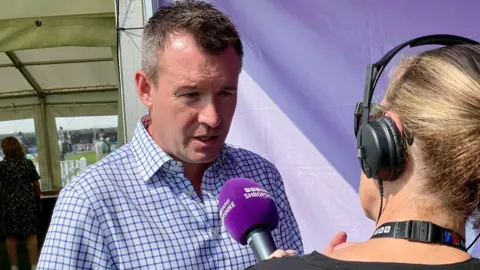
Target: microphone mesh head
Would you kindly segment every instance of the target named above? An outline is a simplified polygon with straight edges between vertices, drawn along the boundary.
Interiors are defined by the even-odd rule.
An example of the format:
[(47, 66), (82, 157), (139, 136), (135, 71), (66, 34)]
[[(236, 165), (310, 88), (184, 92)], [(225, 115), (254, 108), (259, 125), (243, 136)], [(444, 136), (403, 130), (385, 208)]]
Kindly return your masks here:
[(231, 236), (235, 240), (243, 245), (247, 244), (246, 234), (253, 228), (264, 227), (272, 232), (278, 225), (278, 214), (275, 203), (270, 194), (262, 187), (253, 180), (245, 178), (234, 178), (227, 181), (222, 188), (219, 197), (219, 203), (220, 215), (227, 231)]

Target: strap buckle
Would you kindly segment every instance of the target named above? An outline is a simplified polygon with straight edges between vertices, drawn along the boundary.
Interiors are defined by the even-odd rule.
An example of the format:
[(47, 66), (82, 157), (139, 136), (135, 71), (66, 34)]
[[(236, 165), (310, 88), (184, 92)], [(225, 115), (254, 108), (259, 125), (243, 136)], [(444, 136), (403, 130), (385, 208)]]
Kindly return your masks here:
[[(407, 229), (407, 239), (410, 241), (423, 242), (428, 243), (437, 242), (434, 240), (442, 240), (440, 239), (432, 239), (433, 234), (434, 235), (438, 235), (438, 233), (436, 234), (432, 232), (437, 228), (434, 227), (432, 223), (428, 222), (420, 221), (414, 221), (410, 220), (409, 222), (408, 220), (406, 231)], [(439, 232), (440, 234), (441, 236), (441, 232)]]

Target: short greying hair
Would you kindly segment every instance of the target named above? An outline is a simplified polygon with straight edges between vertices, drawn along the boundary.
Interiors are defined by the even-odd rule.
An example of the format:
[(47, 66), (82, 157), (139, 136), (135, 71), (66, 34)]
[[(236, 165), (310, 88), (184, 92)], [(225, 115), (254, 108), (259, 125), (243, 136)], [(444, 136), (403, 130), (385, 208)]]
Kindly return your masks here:
[(235, 26), (227, 16), (210, 4), (202, 1), (196, 1), (189, 0), (185, 1), (176, 1), (160, 8), (149, 20), (144, 29), (142, 43), (142, 69), (151, 80), (156, 80), (158, 66), (157, 51), (163, 49), (171, 34), (185, 32), (193, 36), (197, 44), (204, 52), (212, 54), (223, 52), (228, 46), (232, 45), (241, 59), (243, 58), (243, 46), (240, 38)]

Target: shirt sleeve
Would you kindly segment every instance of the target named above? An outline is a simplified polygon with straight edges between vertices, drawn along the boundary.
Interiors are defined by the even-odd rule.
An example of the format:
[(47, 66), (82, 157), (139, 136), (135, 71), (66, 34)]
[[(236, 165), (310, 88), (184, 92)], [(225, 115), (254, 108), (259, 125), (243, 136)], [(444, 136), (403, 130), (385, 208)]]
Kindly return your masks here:
[(276, 234), (274, 235), (277, 247), (277, 248), (286, 250), (288, 249), (292, 249), (296, 251), (298, 256), (303, 255), (304, 251), (301, 236), (298, 225), (292, 210), (288, 199), (285, 190), (282, 178), (280, 174), (276, 168), (274, 168), (273, 175), (271, 179), (275, 179), (273, 185), (275, 188), (276, 195), (275, 199), (279, 208), (279, 222)]
[(102, 232), (99, 221), (87, 199), (72, 187), (67, 187), (62, 190), (56, 203), (47, 235), (41, 251), (37, 269), (112, 269), (111, 263), (107, 245)]

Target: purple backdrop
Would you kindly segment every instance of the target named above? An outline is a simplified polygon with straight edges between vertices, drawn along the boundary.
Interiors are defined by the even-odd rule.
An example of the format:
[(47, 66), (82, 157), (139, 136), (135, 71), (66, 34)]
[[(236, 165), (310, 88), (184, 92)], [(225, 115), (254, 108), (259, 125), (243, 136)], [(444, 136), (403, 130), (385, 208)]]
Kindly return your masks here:
[[(306, 252), (316, 249), (320, 251), (336, 232), (343, 230), (347, 232), (350, 240), (365, 240), (371, 235), (375, 223), (365, 219), (358, 198), (359, 166), (356, 157), (353, 130), (353, 109), (356, 102), (362, 98), (366, 64), (377, 60), (395, 45), (421, 35), (444, 33), (460, 35), (480, 40), (479, 17), (480, 2), (474, 1), (424, 0), (393, 1), (371, 0), (360, 1), (276, 0), (217, 0), (212, 2), (229, 15), (237, 26), (244, 40), (246, 52), (244, 70), (241, 76), (238, 108), (228, 141), (261, 154), (276, 164), (283, 175), (289, 198), (300, 226)], [(387, 71), (377, 87), (376, 100), (381, 100), (386, 80)], [(155, 9), (169, 1), (153, 0)], [(473, 255), (480, 257), (480, 245), (476, 245)], [(467, 243), (472, 240), (474, 231), (468, 230)], [(411, 54), (413, 49), (405, 49), (402, 54)], [(388, 70), (399, 60), (397, 56)]]

